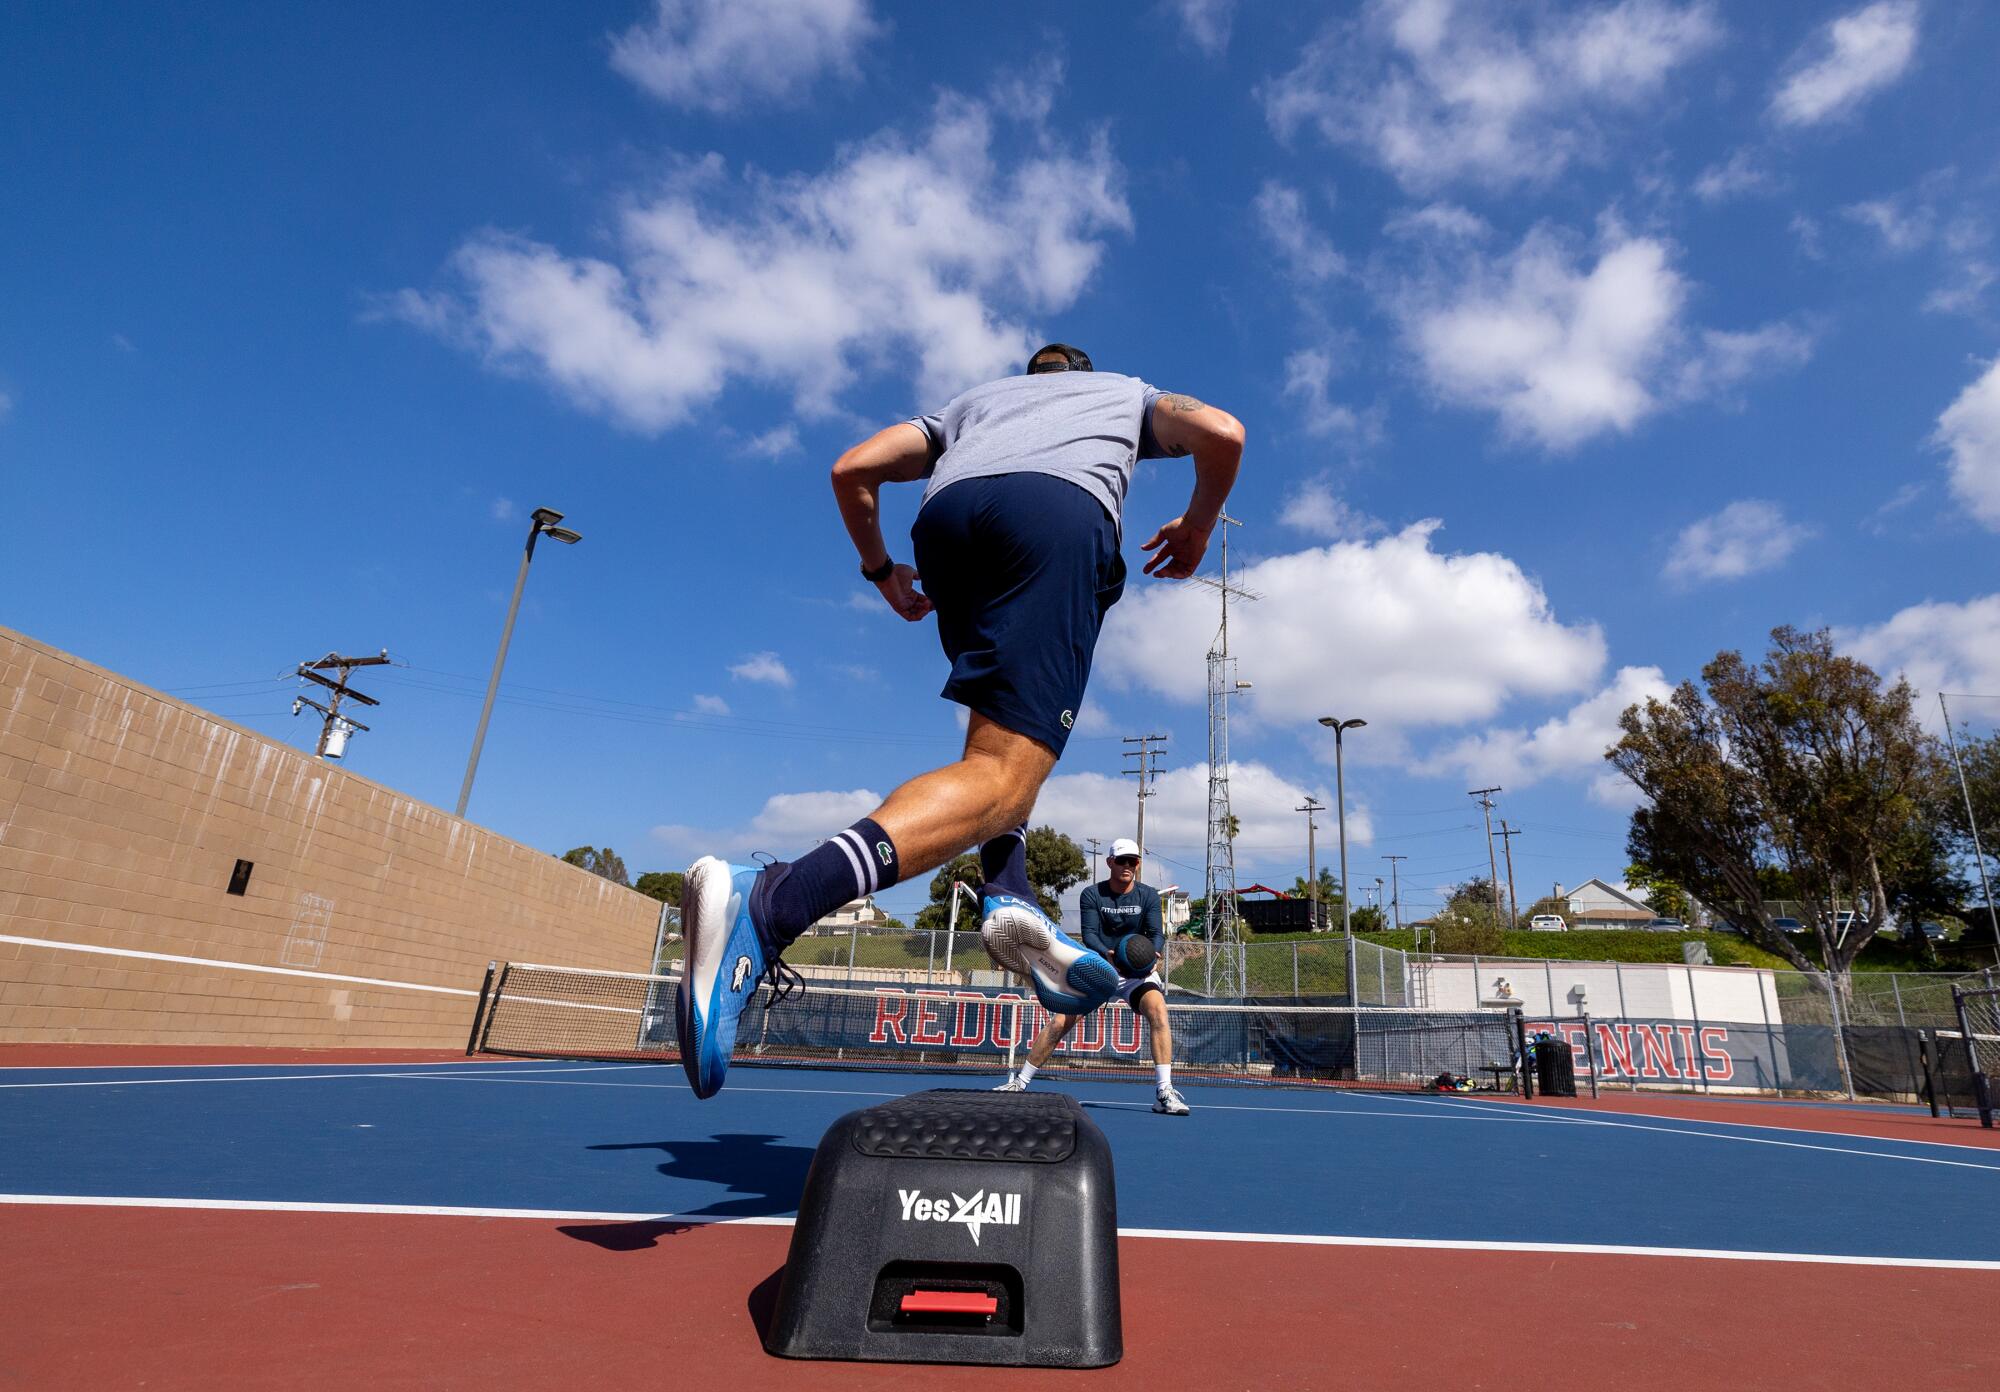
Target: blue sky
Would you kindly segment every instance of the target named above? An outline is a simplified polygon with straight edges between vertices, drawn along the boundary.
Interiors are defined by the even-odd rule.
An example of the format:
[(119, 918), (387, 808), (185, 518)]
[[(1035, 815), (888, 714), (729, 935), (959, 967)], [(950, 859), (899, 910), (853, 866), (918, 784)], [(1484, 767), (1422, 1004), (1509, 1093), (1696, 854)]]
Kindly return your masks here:
[[(1470, 788), (1499, 783), (1523, 895), (1621, 870), (1627, 798), (1600, 762), (1619, 709), (1784, 623), (1834, 626), (1846, 647), (1932, 691), (2000, 692), (2000, 94), (1990, 76), (2000, 12), (1982, 4), (1246, 5), (1210, 0), (1049, 8), (846, 0), (628, 0), (558, 6), (41, 5), (0, 19), (0, 476), (15, 521), (0, 552), (0, 622), (298, 746), (318, 732), (289, 711), (298, 660), (386, 648), (399, 663), (356, 682), (382, 700), (347, 767), (437, 805), (453, 805), (530, 509), (557, 507), (585, 541), (539, 552), (471, 808), (475, 820), (544, 849), (611, 844), (635, 870), (679, 867), (701, 851), (797, 853), (957, 746), (932, 627), (901, 624), (858, 579), (824, 479), (846, 443), (1017, 365), (1043, 339), (1083, 343), (1099, 364), (1226, 406), (1249, 430), (1231, 555), (1263, 597), (1232, 624), (1244, 679), (1233, 742), (1244, 879), (1303, 872), (1305, 794), (1332, 802), (1332, 751), (1315, 715), (1366, 717), (1347, 745), (1350, 854), (1360, 890), (1401, 853), (1408, 909), (1486, 863)], [(1079, 838), (1131, 832), (1120, 735), (1168, 732), (1167, 772), (1147, 810), (1157, 880), (1200, 883), (1208, 592), (1134, 579), (1106, 634), (1084, 719), (1038, 814)], [(1186, 463), (1144, 465), (1127, 508), (1131, 544), (1183, 507)], [(900, 555), (916, 496), (907, 489), (887, 504)], [(922, 882), (883, 897), (909, 913)], [(1989, 726), (2000, 700), (1960, 708)]]

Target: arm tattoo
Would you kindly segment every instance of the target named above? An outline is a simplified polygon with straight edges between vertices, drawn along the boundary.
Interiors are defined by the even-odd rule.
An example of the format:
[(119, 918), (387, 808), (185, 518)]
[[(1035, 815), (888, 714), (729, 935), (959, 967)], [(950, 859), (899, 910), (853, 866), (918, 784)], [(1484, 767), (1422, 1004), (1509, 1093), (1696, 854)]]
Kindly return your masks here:
[(1164, 394), (1161, 399), (1175, 414), (1185, 414), (1204, 409), (1204, 403), (1190, 395), (1182, 394)]

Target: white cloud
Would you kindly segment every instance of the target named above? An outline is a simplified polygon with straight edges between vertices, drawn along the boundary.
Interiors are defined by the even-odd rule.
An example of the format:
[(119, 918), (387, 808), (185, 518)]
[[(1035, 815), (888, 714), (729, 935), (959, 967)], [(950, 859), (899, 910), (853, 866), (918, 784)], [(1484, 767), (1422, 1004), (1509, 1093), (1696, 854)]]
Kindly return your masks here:
[[(1419, 771), (1436, 774), (1462, 772), (1465, 777), (1517, 790), (1548, 777), (1581, 777), (1594, 787), (1608, 776), (1603, 754), (1621, 736), (1617, 720), (1626, 708), (1650, 699), (1667, 700), (1672, 690), (1658, 666), (1623, 667), (1603, 690), (1531, 730), (1517, 727), (1492, 730), (1460, 740), (1418, 764)], [(1611, 786), (1625, 782), (1615, 772), (1608, 774)]]
[(1274, 180), (1266, 180), (1253, 203), (1260, 226), (1268, 240), (1277, 248), (1295, 279), (1308, 282), (1321, 282), (1344, 270), (1344, 259), (1327, 238), (1312, 225), (1299, 191)]
[(1437, 202), (1392, 216), (1384, 225), (1385, 235), (1440, 241), (1470, 241), (1488, 236), (1492, 229), (1484, 220), (1463, 207), (1449, 203)]
[(742, 452), (751, 456), (773, 460), (798, 452), (800, 448), (800, 436), (797, 427), (788, 424), (760, 433), (744, 443)]
[(1236, 0), (1173, 0), (1172, 7), (1183, 27), (1183, 37), (1203, 52), (1212, 56), (1220, 56), (1228, 48)]
[(693, 709), (699, 713), (722, 716), (731, 715), (731, 708), (725, 700), (718, 695), (696, 693), (692, 699)]
[(1282, 504), (1280, 520), (1287, 526), (1310, 535), (1336, 541), (1358, 540), (1385, 531), (1386, 527), (1381, 521), (1353, 507), (1334, 493), (1326, 475), (1299, 483), (1287, 493)]
[(1657, 98), (1671, 72), (1717, 40), (1721, 31), (1708, 4), (1673, 5), (1662, 0), (1628, 0), (1575, 15), (1535, 10), (1525, 32), (1509, 32), (1499, 17), (1520, 13), (1501, 7), (1441, 0), (1375, 0), (1358, 21), (1333, 23), (1308, 46), (1297, 67), (1259, 89), (1268, 120), (1282, 138), (1307, 125), (1331, 143), (1359, 148), (1410, 189), (1431, 189), (1459, 179), (1494, 187), (1552, 179), (1575, 160), (1600, 157), (1608, 144), (1600, 128), (1606, 121)]
[(1702, 201), (1712, 203), (1743, 195), (1769, 191), (1777, 182), (1748, 149), (1737, 149), (1724, 162), (1705, 168), (1694, 181), (1693, 190)]
[(882, 31), (865, 0), (656, 0), (654, 15), (619, 36), (612, 49), (611, 65), (655, 97), (677, 106), (722, 114), (745, 106), (797, 101), (823, 71), (852, 79), (857, 75), (854, 58), (861, 46)]
[(516, 514), (516, 506), (512, 499), (504, 497), (498, 497), (493, 499), (489, 505), (489, 514), (492, 520), (503, 522), (511, 520)]
[(1948, 472), (1951, 491), (1976, 519), (1990, 530), (2000, 531), (2000, 360), (1996, 360), (1955, 399), (1939, 418), (1934, 439), (1949, 452)]
[(1107, 710), (1096, 700), (1086, 697), (1076, 713), (1073, 734), (1077, 736), (1106, 736), (1118, 733), (1118, 727)]
[(1810, 527), (1788, 521), (1777, 503), (1761, 500), (1740, 500), (1683, 528), (1673, 543), (1663, 574), (1668, 580), (1683, 583), (1736, 579), (1777, 568), (1814, 532)]
[(1957, 170), (1949, 166), (1927, 173), (1911, 187), (1883, 197), (1854, 203), (1841, 209), (1847, 219), (1876, 233), (1885, 254), (1904, 257), (1928, 250), (1943, 282), (1926, 297), (1923, 307), (1931, 312), (1968, 313), (1977, 310), (1986, 290), (2000, 279), (2000, 271), (1991, 260), (1992, 228), (1983, 189), (1968, 197), (1961, 193)]
[(1783, 125), (1808, 126), (1851, 111), (1867, 98), (1896, 81), (1907, 69), (1916, 51), (1919, 6), (1914, 0), (1882, 0), (1830, 22), (1794, 60), (1794, 70), (1772, 98), (1771, 112)]
[(1841, 210), (1848, 218), (1877, 232), (1886, 250), (1900, 254), (1916, 250), (1928, 242), (1932, 234), (1934, 211), (1928, 204), (1910, 202), (1907, 198), (1886, 198), (1855, 203)]
[[(1604, 665), (1605, 642), (1594, 624), (1565, 625), (1556, 619), (1541, 588), (1507, 557), (1492, 553), (1446, 554), (1431, 549), (1438, 522), (1430, 519), (1373, 541), (1348, 541), (1255, 561), (1233, 576), (1264, 599), (1231, 607), (1231, 644), (1243, 678), (1256, 683), (1241, 709), (1265, 724), (1311, 730), (1316, 717), (1336, 709), (1371, 721), (1370, 741), (1381, 748), (1411, 729), (1486, 719), (1517, 695), (1550, 696), (1581, 690)], [(1218, 614), (1213, 592), (1201, 586), (1140, 584), (1110, 613), (1095, 670), (1106, 681), (1147, 689), (1200, 710), (1206, 701), (1206, 654)]]
[[(1261, 762), (1230, 763), (1231, 807), (1241, 827), (1235, 845), (1239, 881), (1262, 866), (1282, 867), (1287, 885), (1293, 875), (1303, 875), (1306, 847), (1305, 815), (1295, 810), (1309, 793), (1330, 808), (1333, 801), (1331, 786), (1305, 786), (1292, 782)], [(1199, 896), (1207, 837), (1208, 768), (1205, 761), (1162, 772), (1146, 805), (1147, 881), (1162, 886), (1173, 881)], [(1082, 844), (1089, 836), (1104, 839), (1136, 835), (1136, 798), (1133, 780), (1096, 772), (1054, 775), (1043, 787), (1031, 823), (1050, 825)], [(1347, 827), (1350, 846), (1372, 844), (1374, 833), (1371, 817), (1356, 795), (1350, 779)], [(1322, 854), (1331, 842), (1332, 812), (1320, 814)]]
[(1689, 399), (1737, 382), (1752, 371), (1803, 360), (1811, 341), (1789, 326), (1772, 325), (1743, 333), (1692, 332), (1682, 318), (1690, 287), (1672, 263), (1671, 247), (1659, 240), (1629, 235), (1608, 221), (1590, 265), (1567, 241), (1546, 228), (1535, 229), (1508, 255), (1490, 258), (1470, 249), (1427, 268), (1421, 279), (1392, 292), (1390, 305), (1431, 384), (1444, 398), (1496, 412), (1510, 432), (1561, 450), (1606, 432), (1628, 432), (1670, 399)]
[(1812, 356), (1814, 336), (1796, 325), (1775, 322), (1750, 331), (1702, 330), (1694, 339), (1675, 376), (1677, 398), (1689, 401), (1706, 399), (1754, 377), (1803, 365)]
[(123, 333), (115, 332), (110, 335), (110, 342), (123, 353), (131, 353), (136, 352), (136, 345)]
[(427, 294), (408, 289), (378, 302), (377, 312), (470, 346), (497, 368), (541, 377), (578, 405), (647, 432), (685, 422), (736, 381), (789, 391), (801, 413), (828, 414), (858, 371), (909, 362), (922, 397), (937, 403), (970, 385), (1015, 371), (1036, 340), (1021, 314), (1052, 314), (1073, 304), (1104, 253), (1102, 234), (1132, 229), (1119, 166), (1101, 133), (1071, 151), (1045, 129), (1030, 127), (1018, 159), (1000, 153), (994, 112), (984, 103), (946, 92), (936, 103), (929, 129), (913, 140), (891, 130), (842, 150), (832, 167), (818, 174), (776, 178), (750, 169), (734, 180), (716, 154), (672, 172), (656, 191), (626, 206), (617, 222), (617, 260), (571, 254), (523, 237), (488, 230), (470, 238), (451, 258), (453, 288)]
[(680, 824), (653, 826), (650, 835), (661, 848), (691, 856), (707, 854), (738, 858), (761, 850), (779, 858), (793, 858), (873, 811), (883, 800), (874, 790), (858, 789), (849, 791), (819, 791), (773, 795), (750, 821), (734, 828), (706, 828)]
[(0, 391), (0, 420), (11, 412), (14, 403), (12, 397), (4, 391)]
[(775, 652), (763, 651), (747, 655), (741, 662), (729, 666), (728, 670), (736, 679), (768, 684), (788, 689), (795, 685), (794, 677)]
[[(1919, 717), (1933, 728), (1940, 728), (1935, 698), (1938, 691), (2000, 692), (2000, 592), (1972, 599), (1963, 603), (1927, 602), (1904, 608), (1880, 625), (1834, 632), (1839, 647), (1887, 676), (1904, 675), (1916, 689), (1920, 698)], [(1954, 710), (1955, 720), (1966, 712)]]
[(1309, 435), (1339, 437), (1356, 446), (1372, 445), (1380, 441), (1382, 434), (1381, 412), (1377, 410), (1361, 410), (1332, 400), (1328, 384), (1333, 373), (1333, 358), (1325, 352), (1309, 349), (1293, 353), (1286, 359), (1283, 395), (1300, 403), (1303, 427)]

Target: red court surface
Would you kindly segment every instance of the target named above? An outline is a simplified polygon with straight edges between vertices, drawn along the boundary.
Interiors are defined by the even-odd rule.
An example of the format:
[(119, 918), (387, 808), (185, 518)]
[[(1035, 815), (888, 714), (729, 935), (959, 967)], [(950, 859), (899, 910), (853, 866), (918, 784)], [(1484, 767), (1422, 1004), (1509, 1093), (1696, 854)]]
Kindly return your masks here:
[(515, 1389), (601, 1386), (910, 1389), (1064, 1386), (1147, 1389), (1661, 1388), (1989, 1388), (2000, 1365), (1986, 1336), (2000, 1302), (2000, 1274), (1533, 1253), (1334, 1248), (1130, 1238), (1121, 1243), (1126, 1358), (1115, 1368), (1085, 1372), (786, 1362), (761, 1351), (753, 1307), (785, 1260), (790, 1228), (713, 1223), (661, 1234), (654, 1245), (618, 1252), (557, 1236), (548, 1222), (373, 1215), (29, 1207), (0, 1209), (0, 1247), (37, 1257), (0, 1270), (0, 1303), (12, 1332), (0, 1336), (0, 1387), (29, 1389), (444, 1388)]

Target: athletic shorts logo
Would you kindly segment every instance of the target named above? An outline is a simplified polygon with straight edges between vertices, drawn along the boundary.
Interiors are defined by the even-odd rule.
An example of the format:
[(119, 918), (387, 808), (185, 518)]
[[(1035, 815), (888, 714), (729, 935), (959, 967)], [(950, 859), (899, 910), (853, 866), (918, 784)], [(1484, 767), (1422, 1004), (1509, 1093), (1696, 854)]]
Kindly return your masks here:
[(1065, 730), (1072, 729), (1074, 717), (1071, 710), (1065, 709), (1060, 716), (1060, 723)]
[(752, 969), (752, 963), (748, 955), (738, 957), (732, 970), (730, 988), (731, 992), (740, 992)]
[(1017, 1193), (988, 1192), (982, 1189), (968, 1198), (952, 1193), (949, 1200), (925, 1198), (920, 1190), (898, 1189), (903, 1221), (964, 1223), (967, 1227), (975, 1244), (979, 1244), (981, 1227), (986, 1224), (1016, 1226), (1021, 1222), (1022, 1196)]
[(877, 841), (875, 851), (882, 864), (886, 867), (890, 864), (893, 857), (893, 847), (886, 841)]

